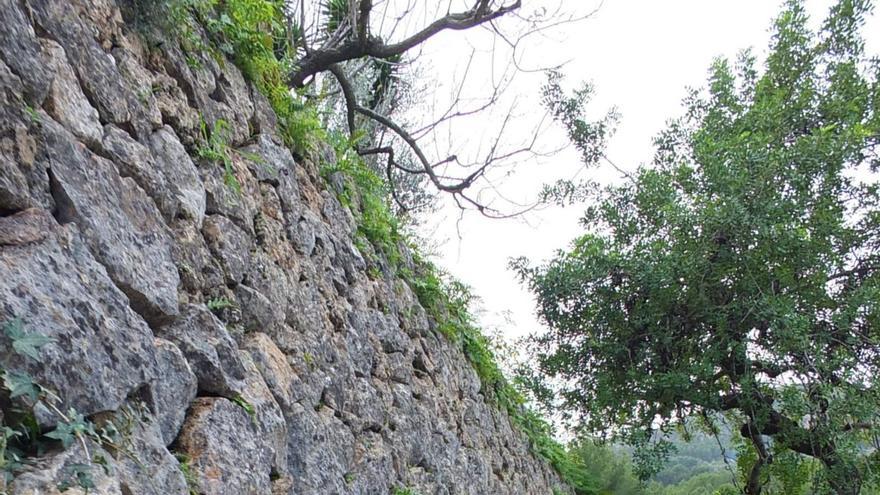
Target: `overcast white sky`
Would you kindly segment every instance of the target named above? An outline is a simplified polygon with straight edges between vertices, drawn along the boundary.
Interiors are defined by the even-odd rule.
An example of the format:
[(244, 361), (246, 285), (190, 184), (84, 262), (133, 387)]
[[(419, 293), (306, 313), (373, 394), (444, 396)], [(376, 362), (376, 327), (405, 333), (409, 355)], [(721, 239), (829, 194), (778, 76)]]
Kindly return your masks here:
[[(594, 106), (598, 112), (615, 105), (623, 118), (606, 154), (619, 166), (630, 169), (652, 158), (651, 138), (664, 127), (665, 120), (679, 115), (686, 87), (702, 86), (714, 56), (734, 57), (743, 48), (752, 47), (756, 55), (764, 56), (769, 39), (769, 27), (782, 2), (775, 0), (606, 0), (594, 16), (547, 39), (537, 41), (531, 52), (546, 61), (571, 60), (562, 70), (570, 81), (591, 80), (597, 93)], [(540, 328), (535, 315), (532, 296), (520, 286), (507, 266), (510, 257), (525, 256), (535, 262), (550, 258), (555, 250), (565, 247), (580, 231), (577, 223), (582, 207), (547, 209), (518, 220), (489, 220), (474, 214), (457, 221), (458, 212), (447, 208), (429, 222), (431, 237), (438, 242), (438, 263), (471, 287), (482, 300), (484, 329), (498, 329), (511, 340)], [(505, 184), (505, 193), (523, 199), (534, 196), (543, 182), (577, 173), (582, 168), (571, 149), (539, 164), (522, 164)], [(434, 40), (424, 51), (425, 70), (435, 73), (438, 81), (461, 65), (461, 35)], [(510, 93), (519, 95), (521, 110), (515, 132), (528, 133), (541, 112), (538, 94), (541, 76), (521, 78)], [(869, 53), (880, 53), (880, 23), (875, 15), (865, 31), (869, 39)], [(817, 23), (826, 13), (831, 0), (807, 0), (807, 5)], [(486, 129), (482, 121), (459, 124), (452, 136), (478, 134)], [(583, 172), (613, 180), (615, 173), (607, 168)], [(590, 0), (570, 0), (572, 5), (599, 4)], [(488, 62), (476, 67), (489, 79)], [(479, 33), (469, 40), (479, 46)]]

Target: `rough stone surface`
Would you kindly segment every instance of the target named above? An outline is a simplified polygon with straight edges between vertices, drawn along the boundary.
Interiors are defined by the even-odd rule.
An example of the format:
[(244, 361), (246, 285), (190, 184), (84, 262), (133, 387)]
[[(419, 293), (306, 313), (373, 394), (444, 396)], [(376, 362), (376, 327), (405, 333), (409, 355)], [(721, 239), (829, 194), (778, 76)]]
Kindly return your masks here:
[(123, 494), (138, 495), (189, 495), (187, 482), (180, 468), (179, 462), (166, 448), (162, 436), (160, 425), (147, 416), (137, 416), (133, 410), (123, 410), (123, 417), (116, 418), (116, 422), (123, 425), (131, 423), (131, 429), (124, 433), (123, 443), (126, 453), (117, 453), (115, 460), (117, 474), (120, 480), (120, 487)]
[(197, 379), (199, 393), (232, 397), (242, 391), (245, 374), (244, 366), (240, 358), (237, 345), (221, 322), (205, 306), (187, 305), (173, 324), (161, 330), (161, 335), (176, 344), (181, 350)]
[(31, 208), (7, 217), (0, 217), (0, 245), (12, 246), (21, 245), (42, 241), (49, 235), (55, 224), (54, 219), (44, 210)]
[(180, 449), (188, 454), (191, 469), (197, 477), (199, 489), (204, 493), (222, 495), (256, 495), (270, 492), (270, 480), (272, 469), (272, 459), (270, 451), (264, 447), (258, 428), (245, 408), (224, 398), (198, 398), (192, 405), (178, 442)]
[[(92, 472), (93, 482), (95, 486), (87, 491), (78, 487), (71, 488), (63, 492), (58, 487), (59, 483), (70, 482), (72, 467), (77, 464), (84, 464), (89, 461), (84, 454), (80, 447), (76, 447), (63, 452), (50, 454), (37, 461), (35, 465), (27, 468), (13, 480), (10, 495), (125, 495), (121, 488), (119, 477), (114, 475), (112, 470), (109, 475), (101, 469), (97, 469)], [(89, 449), (91, 454), (101, 456), (106, 459), (113, 458), (93, 443)]]
[(155, 202), (167, 222), (179, 217), (191, 220), (197, 227), (201, 227), (205, 210), (205, 191), (194, 164), (171, 128), (166, 126), (157, 130), (151, 134), (148, 147), (133, 139), (129, 134), (115, 126), (108, 125), (104, 133), (102, 147), (118, 166), (121, 175), (132, 178)]
[(185, 418), (185, 412), (191, 402), (197, 396), (198, 381), (180, 349), (171, 342), (157, 337), (154, 341), (157, 360), (158, 375), (154, 380), (151, 387), (151, 401), (164, 445), (170, 445), (176, 437)]
[[(26, 332), (36, 332), (54, 340), (41, 349), (42, 364), (11, 353), (8, 344), (4, 342), (0, 356), (0, 367), (29, 372), (38, 382), (59, 394), (65, 403), (85, 414), (117, 409), (130, 392), (147, 384), (158, 375), (151, 332), (146, 324), (129, 306), (125, 295), (115, 287), (105, 270), (90, 253), (75, 226), (55, 226), (46, 231), (44, 240), (17, 246), (3, 246), (0, 251), (0, 298), (4, 321), (19, 317)], [(55, 222), (50, 217), (40, 223)]]
[(90, 152), (60, 125), (48, 120), (42, 127), (42, 143), (46, 150), (45, 165), (50, 171), (52, 192), (57, 204), (58, 216), (62, 222), (74, 222), (80, 227), (94, 254), (103, 264), (114, 281), (128, 296), (134, 307), (152, 323), (165, 321), (177, 314), (177, 288), (179, 277), (171, 257), (171, 241), (168, 229), (155, 205), (132, 179), (120, 177), (113, 163)]
[[(185, 53), (170, 39), (160, 45), (140, 37), (143, 30), (126, 23), (132, 0), (0, 0), (0, 324), (20, 317), (25, 332), (38, 332), (52, 339), (34, 361), (13, 353), (6, 337), (0, 335), (0, 368), (31, 374), (38, 383), (57, 392), (65, 409), (72, 407), (96, 420), (125, 424), (125, 451), (93, 445), (93, 452), (107, 456), (109, 473), (96, 469), (97, 494), (170, 494), (387, 495), (401, 487), (423, 495), (550, 494), (556, 488), (569, 492), (504, 413), (482, 396), (480, 380), (457, 345), (441, 336), (412, 291), (369, 246), (355, 245), (356, 219), (318, 172), (335, 159), (331, 146), (317, 142), (315, 151), (295, 160), (278, 137), (271, 108), (230, 60), (220, 64), (211, 54)], [(46, 452), (15, 478), (11, 494), (52, 494), (68, 466), (84, 460), (76, 444), (67, 450)], [(197, 157), (202, 116), (210, 129), (222, 119), (228, 123), (231, 167), (241, 190), (226, 185), (223, 165)], [(40, 408), (35, 414), (42, 427), (49, 427), (52, 414)], [(197, 486), (188, 486), (181, 469), (189, 469)]]
[(43, 52), (47, 54), (49, 59), (48, 66), (53, 70), (54, 74), (45, 107), (49, 114), (87, 144), (93, 145), (99, 142), (102, 135), (102, 131), (97, 110), (92, 107), (80, 88), (76, 75), (68, 64), (64, 49), (53, 41), (46, 39), (41, 39)]
[(236, 284), (241, 282), (250, 264), (250, 244), (251, 240), (247, 233), (226, 217), (219, 215), (210, 215), (206, 219), (203, 229), (205, 239), (213, 255), (220, 263), (229, 283)]
[(0, 5), (0, 24), (3, 28), (0, 32), (0, 56), (11, 73), (20, 78), (23, 85), (24, 97), (33, 106), (40, 106), (47, 94), (51, 80), (50, 72), (45, 63), (45, 57), (41, 49), (33, 28), (21, 3), (15, 0), (1, 0)]
[(193, 220), (196, 225), (200, 227), (204, 218), (206, 205), (205, 190), (194, 164), (172, 129), (168, 125), (155, 131), (150, 138), (150, 146), (153, 151), (158, 168), (164, 176), (168, 187), (157, 193), (171, 196), (165, 200), (175, 205), (174, 211), (169, 211), (171, 219), (180, 216)]

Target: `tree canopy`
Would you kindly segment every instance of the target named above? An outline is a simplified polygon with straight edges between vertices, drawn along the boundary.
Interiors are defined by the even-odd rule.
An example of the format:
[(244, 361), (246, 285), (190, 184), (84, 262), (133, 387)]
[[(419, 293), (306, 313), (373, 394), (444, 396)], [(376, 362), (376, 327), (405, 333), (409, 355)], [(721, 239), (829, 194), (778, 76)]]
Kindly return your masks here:
[[(539, 315), (550, 330), (534, 337), (535, 363), (558, 393), (555, 404), (585, 432), (610, 432), (643, 447), (635, 458), (645, 460), (665, 450), (656, 430), (666, 431), (688, 418), (698, 418), (710, 427), (723, 416), (737, 426), (746, 447), (740, 462), (751, 459), (740, 488), (747, 493), (761, 493), (772, 474), (784, 486), (783, 473), (811, 472), (814, 486), (850, 495), (877, 481), (880, 463), (877, 440), (880, 429), (880, 214), (877, 177), (880, 140), (880, 62), (866, 56), (860, 30), (873, 5), (866, 0), (840, 0), (814, 33), (801, 1), (790, 0), (775, 21), (768, 57), (762, 65), (747, 51), (735, 61), (715, 60), (705, 89), (688, 93), (684, 114), (657, 137), (655, 159), (620, 184), (590, 190), (594, 200), (582, 220), (585, 233), (548, 263), (535, 267), (520, 259), (512, 263), (537, 297)], [(549, 102), (576, 142), (583, 125), (570, 98), (552, 91)], [(816, 462), (822, 469), (797, 471), (806, 462)]]

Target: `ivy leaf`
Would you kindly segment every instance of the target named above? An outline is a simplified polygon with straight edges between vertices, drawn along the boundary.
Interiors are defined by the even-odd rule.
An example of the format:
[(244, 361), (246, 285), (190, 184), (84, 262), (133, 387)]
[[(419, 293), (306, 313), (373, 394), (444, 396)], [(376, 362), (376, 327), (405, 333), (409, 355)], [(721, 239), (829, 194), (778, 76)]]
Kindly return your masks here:
[(11, 372), (4, 372), (3, 377), (4, 386), (9, 392), (10, 400), (20, 396), (26, 396), (33, 401), (37, 400), (41, 392), (40, 386), (34, 382), (30, 375)]
[(57, 487), (60, 492), (65, 492), (74, 486), (85, 489), (88, 493), (88, 490), (96, 488), (91, 472), (91, 466), (87, 464), (78, 463), (69, 465), (67, 469), (68, 474), (68, 478), (58, 483)]
[(60, 441), (65, 449), (71, 445), (75, 439), (74, 430), (71, 423), (60, 422), (56, 425), (56, 429), (45, 434), (46, 437)]
[(39, 349), (43, 346), (54, 341), (53, 339), (39, 334), (29, 334), (21, 338), (13, 341), (13, 347), (17, 353), (38, 361), (40, 360), (39, 353)]
[(43, 346), (55, 340), (37, 333), (24, 333), (21, 318), (16, 318), (6, 323), (3, 328), (4, 332), (12, 341), (13, 349), (19, 354), (38, 361), (40, 360), (39, 349)]
[(24, 333), (22, 329), (22, 320), (19, 318), (15, 318), (11, 320), (6, 322), (3, 327), (4, 332), (10, 339), (15, 340), (22, 337)]

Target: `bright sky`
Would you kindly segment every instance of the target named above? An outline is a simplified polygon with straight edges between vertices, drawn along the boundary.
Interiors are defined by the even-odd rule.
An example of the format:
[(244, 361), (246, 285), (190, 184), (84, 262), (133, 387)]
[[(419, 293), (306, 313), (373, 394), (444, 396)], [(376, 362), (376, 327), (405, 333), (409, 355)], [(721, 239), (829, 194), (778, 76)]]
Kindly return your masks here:
[[(664, 127), (665, 120), (679, 115), (686, 87), (702, 86), (713, 58), (720, 56), (734, 58), (739, 51), (750, 46), (759, 57), (765, 55), (769, 39), (768, 29), (781, 4), (776, 0), (606, 0), (596, 15), (537, 45), (532, 53), (552, 54), (557, 60), (571, 59), (563, 70), (569, 81), (592, 80), (596, 90), (595, 109), (600, 112), (615, 105), (623, 118), (606, 154), (619, 166), (628, 170), (652, 158), (651, 138)], [(533, 263), (550, 258), (556, 249), (564, 248), (581, 230), (576, 223), (582, 207), (550, 208), (517, 220), (490, 220), (471, 213), (458, 222), (458, 211), (446, 208), (431, 222), (433, 238), (439, 242), (438, 263), (471, 287), (482, 300), (484, 329), (497, 329), (511, 340), (541, 328), (534, 315), (534, 301), (507, 267), (509, 258), (526, 255)], [(582, 169), (574, 152), (569, 150), (539, 164), (522, 164), (505, 184), (507, 193), (519, 198), (534, 197), (540, 186), (556, 177), (569, 177)], [(515, 132), (529, 132), (530, 124), (541, 115), (538, 91), (542, 77), (521, 78), (511, 91), (521, 95), (522, 110)], [(424, 56), (428, 59), (431, 72), (447, 74), (461, 65), (459, 38), (445, 37), (427, 47)], [(869, 39), (869, 53), (880, 53), (880, 24), (876, 15), (864, 31)], [(815, 22), (822, 20), (831, 0), (807, 0), (807, 5)], [(479, 134), (481, 123), (462, 123), (455, 135)], [(613, 180), (615, 173), (608, 168), (581, 172)], [(486, 64), (471, 70), (488, 71)], [(591, 0), (569, 0), (573, 2), (588, 4)]]

